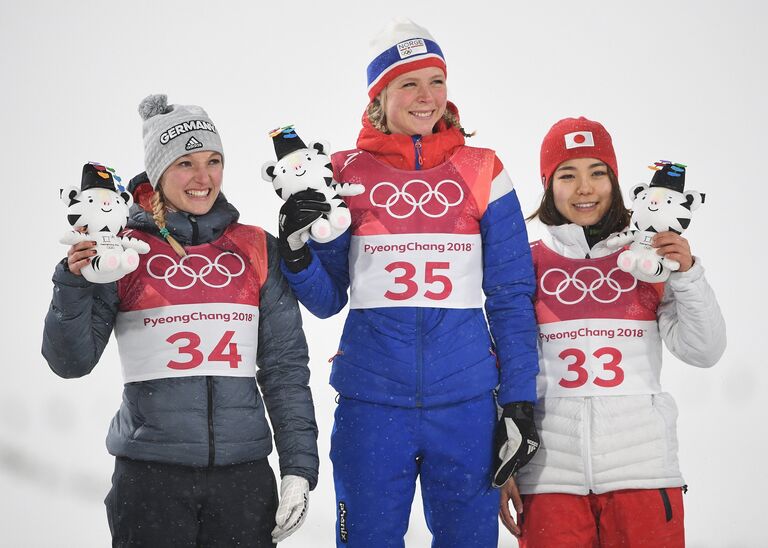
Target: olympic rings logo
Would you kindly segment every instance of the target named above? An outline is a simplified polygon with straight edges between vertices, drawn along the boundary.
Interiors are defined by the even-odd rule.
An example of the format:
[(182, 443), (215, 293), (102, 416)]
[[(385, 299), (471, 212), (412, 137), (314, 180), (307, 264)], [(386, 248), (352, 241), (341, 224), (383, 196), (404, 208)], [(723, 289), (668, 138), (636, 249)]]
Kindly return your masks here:
[[(213, 288), (221, 288), (227, 286), (233, 278), (240, 276), (245, 270), (245, 262), (238, 254), (231, 252), (222, 252), (212, 261), (208, 258), (199, 254), (190, 254), (182, 257), (178, 263), (173, 258), (163, 254), (154, 255), (147, 262), (147, 272), (153, 278), (165, 281), (168, 286), (174, 289), (183, 290), (192, 287), (198, 280), (207, 286)], [(240, 263), (240, 269), (233, 273), (227, 265), (221, 263), (225, 257), (232, 257)], [(152, 266), (159, 259), (165, 259), (170, 263), (161, 274), (153, 272)], [(208, 279), (214, 271), (223, 277), (224, 281), (217, 283)], [(190, 280), (179, 285), (171, 280), (178, 274)], [(197, 272), (189, 263), (196, 259), (202, 260), (203, 264)]]
[[(418, 179), (407, 181), (400, 190), (395, 184), (386, 181), (376, 184), (370, 191), (369, 198), (372, 205), (386, 209), (389, 215), (397, 219), (404, 219), (413, 215), (417, 209), (426, 216), (432, 218), (438, 218), (444, 216), (450, 208), (457, 205), (463, 201), (464, 195), (462, 187), (455, 181), (448, 179), (440, 181), (433, 189), (428, 182)], [(442, 206), (442, 211), (434, 213), (426, 210), (424, 206), (431, 202), (433, 198), (436, 202)], [(393, 190), (383, 202), (376, 200), (375, 195), (380, 188)], [(458, 191), (458, 198), (452, 201), (441, 189), (445, 187), (446, 189), (453, 188)], [(413, 185), (427, 189), (418, 198), (408, 190)], [(405, 202), (404, 212), (396, 212), (391, 208), (401, 201)], [(382, 194), (387, 194), (387, 190), (379, 190), (378, 197), (383, 198)]]
[[(628, 287), (622, 287), (621, 282), (613, 277), (614, 273), (621, 272), (617, 266), (605, 274), (595, 266), (585, 266), (576, 270), (572, 276), (562, 269), (554, 268), (547, 270), (540, 279), (539, 287), (545, 294), (555, 296), (559, 302), (565, 305), (579, 304), (588, 294), (597, 302), (605, 304), (615, 302), (621, 295), (634, 289), (637, 284), (637, 279), (630, 275), (626, 276), (632, 280)], [(553, 274), (559, 274), (564, 277), (553, 288), (547, 289), (547, 280)], [(579, 277), (587, 271), (594, 271), (598, 276), (589, 283)], [(575, 293), (579, 296), (570, 300), (565, 298), (563, 294), (571, 288), (575, 289), (571, 293)], [(598, 296), (597, 291), (606, 288), (603, 292), (609, 295)]]

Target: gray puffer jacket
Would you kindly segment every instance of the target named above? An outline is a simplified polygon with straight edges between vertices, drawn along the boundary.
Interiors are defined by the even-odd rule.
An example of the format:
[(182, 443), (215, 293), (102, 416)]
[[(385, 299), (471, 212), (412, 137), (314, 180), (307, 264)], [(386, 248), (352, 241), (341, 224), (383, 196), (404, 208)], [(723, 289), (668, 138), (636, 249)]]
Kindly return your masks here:
[[(275, 238), (267, 234), (268, 275), (260, 291), (257, 378), (210, 376), (159, 379), (125, 384), (122, 403), (111, 424), (107, 438), (107, 449), (115, 456), (198, 467), (227, 465), (264, 458), (272, 451), (272, 435), (264, 412), (265, 404), (274, 428), (281, 474), (305, 477), (314, 488), (318, 474), (317, 429), (309, 383), (308, 352), (298, 305), (279, 268), (279, 255)], [(117, 283), (94, 284), (67, 271), (65, 259), (56, 268), (53, 277), (54, 289), (50, 308), (45, 320), (42, 351), (52, 370), (62, 378), (87, 376), (98, 362), (113, 330), (119, 306)], [(210, 212), (201, 216), (168, 212), (167, 225), (173, 236), (184, 246), (216, 241), (228, 226), (237, 221), (240, 213), (220, 194)], [(131, 210), (129, 228), (160, 236), (151, 215), (136, 203)], [(143, 174), (130, 181), (129, 190), (135, 194), (146, 193), (148, 182)]]

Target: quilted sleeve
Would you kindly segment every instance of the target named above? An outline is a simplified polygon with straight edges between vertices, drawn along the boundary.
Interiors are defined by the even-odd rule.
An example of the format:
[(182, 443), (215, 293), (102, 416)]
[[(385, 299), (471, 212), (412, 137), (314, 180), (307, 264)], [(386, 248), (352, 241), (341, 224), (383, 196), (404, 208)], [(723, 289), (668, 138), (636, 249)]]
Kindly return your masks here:
[(260, 294), (260, 305), (257, 362), (258, 367), (257, 378), (273, 428), (282, 476), (289, 475), (301, 476), (308, 480), (312, 489), (317, 483), (319, 463), (317, 444), (318, 429), (315, 421), (313, 400), (309, 384), (308, 349), (302, 326), (301, 314), (295, 297), (281, 271), (276, 239), (267, 234), (267, 250), (269, 262), (269, 273)]
[(707, 282), (700, 259), (696, 258), (693, 266), (686, 273), (673, 272), (666, 283), (663, 297), (657, 313), (661, 336), (670, 352), (684, 362), (699, 367), (711, 367), (720, 359), (726, 347), (726, 330), (725, 323), (713, 290)]
[(330, 242), (322, 244), (311, 241), (310, 246), (312, 254), (312, 260), (307, 268), (297, 273), (291, 273), (284, 265), (282, 270), (297, 298), (311, 313), (320, 318), (326, 318), (334, 315), (343, 309), (348, 299), (347, 291), (349, 287), (349, 261), (348, 257), (351, 238), (350, 231), (348, 230), (343, 234)]
[(485, 307), (491, 333), (496, 349), (500, 371), (499, 404), (504, 404), (517, 401), (536, 401), (536, 376), (538, 372), (538, 358), (536, 341), (537, 329), (532, 301), (535, 290), (535, 278), (526, 228), (518, 199), (509, 176), (502, 168), (496, 175), (492, 184), (489, 204), (481, 220), (481, 230), (483, 245), (483, 288), (486, 295)]
[(108, 342), (113, 329), (119, 303), (116, 283), (98, 284), (91, 283), (81, 276), (74, 275), (65, 268), (65, 259), (56, 266), (53, 277), (53, 296), (45, 319), (42, 346), (42, 353), (52, 370), (58, 375), (64, 378), (75, 378), (89, 374), (98, 362)]

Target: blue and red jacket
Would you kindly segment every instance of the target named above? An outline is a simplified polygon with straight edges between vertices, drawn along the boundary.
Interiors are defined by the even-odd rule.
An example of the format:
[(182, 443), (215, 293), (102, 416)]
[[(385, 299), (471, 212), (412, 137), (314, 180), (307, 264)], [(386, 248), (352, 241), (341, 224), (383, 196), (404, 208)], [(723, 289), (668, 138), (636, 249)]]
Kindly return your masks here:
[[(482, 289), (485, 296), (485, 315), (482, 308), (383, 307), (350, 309), (331, 374), (331, 384), (342, 396), (376, 403), (408, 407), (428, 407), (465, 401), (498, 388), (498, 403), (536, 400), (536, 377), (538, 370), (536, 335), (537, 331), (532, 301), (535, 290), (535, 280), (527, 234), (517, 195), (499, 159), (493, 155), (492, 175), (479, 224), (482, 246)], [(316, 316), (323, 318), (339, 313), (348, 302), (350, 242), (358, 224), (352, 207), (352, 228), (337, 239), (324, 244), (311, 243), (312, 261), (305, 270), (294, 274), (283, 268), (289, 283), (302, 304)], [(397, 169), (416, 172), (440, 166), (451, 159), (465, 145), (463, 136), (457, 128), (448, 128), (441, 121), (437, 132), (426, 136), (388, 135), (376, 130), (363, 115), (363, 127), (357, 140), (357, 151), (369, 152), (377, 161)], [(346, 182), (343, 169), (350, 153), (336, 153), (333, 158), (335, 181)], [(378, 181), (354, 180), (369, 187)]]

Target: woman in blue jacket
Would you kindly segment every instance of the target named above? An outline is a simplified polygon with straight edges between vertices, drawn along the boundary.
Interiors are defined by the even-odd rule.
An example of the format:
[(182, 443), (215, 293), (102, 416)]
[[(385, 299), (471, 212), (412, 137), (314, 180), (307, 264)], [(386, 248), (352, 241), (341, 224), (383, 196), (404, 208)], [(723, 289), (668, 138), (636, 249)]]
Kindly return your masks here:
[[(421, 483), (426, 519), (436, 547), (496, 547), (498, 494), (491, 489), (492, 481), (499, 485), (532, 454), (538, 443), (532, 420), (537, 365), (535, 320), (531, 300), (535, 284), (525, 226), (512, 183), (494, 151), (466, 146), (456, 107), (447, 100), (446, 67), (441, 49), (426, 30), (407, 20), (395, 22), (377, 37), (368, 71), (369, 102), (355, 149), (332, 155), (335, 181), (364, 184), (366, 192), (346, 200), (352, 216), (351, 229), (330, 243), (305, 246), (299, 236), (326, 207), (320, 194), (307, 191), (293, 196), (281, 209), (280, 242), (286, 276), (300, 301), (319, 318), (337, 314), (349, 301), (350, 310), (330, 377), (339, 396), (331, 447), (337, 503), (337, 544), (349, 547), (403, 546), (417, 476)], [(504, 410), (494, 450), (494, 428), (498, 420), (494, 389)]]

